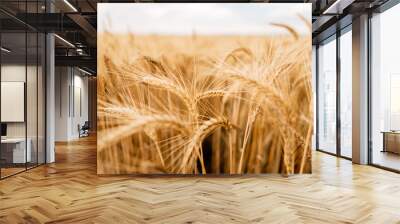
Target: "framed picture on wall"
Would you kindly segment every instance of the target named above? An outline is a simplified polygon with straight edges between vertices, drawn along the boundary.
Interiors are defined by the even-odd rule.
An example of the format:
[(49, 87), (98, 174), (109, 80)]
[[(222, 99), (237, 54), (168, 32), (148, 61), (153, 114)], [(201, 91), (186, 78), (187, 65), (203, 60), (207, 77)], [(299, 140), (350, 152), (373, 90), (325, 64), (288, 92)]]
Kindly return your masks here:
[(234, 4), (230, 3), (208, 4), (184, 3), (152, 4), (98, 4), (98, 153), (98, 174), (184, 174), (311, 173), (311, 139), (313, 131), (313, 119), (311, 77), (311, 4), (278, 4), (252, 3)]

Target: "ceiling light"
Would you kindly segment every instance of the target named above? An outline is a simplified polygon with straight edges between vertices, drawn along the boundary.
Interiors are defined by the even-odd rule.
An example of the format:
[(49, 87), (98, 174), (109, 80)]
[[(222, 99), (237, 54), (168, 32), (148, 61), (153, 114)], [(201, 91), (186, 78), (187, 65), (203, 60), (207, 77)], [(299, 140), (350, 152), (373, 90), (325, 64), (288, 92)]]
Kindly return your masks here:
[(68, 0), (64, 0), (64, 3), (68, 5), (74, 12), (78, 12), (78, 11)]
[(78, 71), (79, 70), (84, 73), (91, 76), (92, 74), (93, 76), (93, 74), (85, 70), (78, 67)]
[(7, 53), (10, 53), (12, 51), (4, 47), (1, 47), (1, 49), (0, 47), (1, 51), (3, 51)]
[(77, 48), (76, 51), (78, 55), (84, 55), (84, 53), (83, 49), (79, 48)]
[(65, 39), (60, 36), (56, 34), (53, 35), (62, 41), (66, 44), (73, 48), (75, 48), (75, 45)]

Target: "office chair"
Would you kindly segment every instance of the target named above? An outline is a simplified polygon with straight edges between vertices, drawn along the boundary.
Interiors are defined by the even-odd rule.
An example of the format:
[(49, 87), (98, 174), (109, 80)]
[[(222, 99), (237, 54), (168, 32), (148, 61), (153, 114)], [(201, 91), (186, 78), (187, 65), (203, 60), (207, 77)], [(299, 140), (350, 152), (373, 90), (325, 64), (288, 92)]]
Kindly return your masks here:
[(82, 137), (87, 137), (89, 135), (89, 131), (90, 127), (89, 121), (85, 121), (85, 123), (81, 126), (83, 127), (79, 127), (81, 125), (78, 125), (79, 132), (79, 138)]

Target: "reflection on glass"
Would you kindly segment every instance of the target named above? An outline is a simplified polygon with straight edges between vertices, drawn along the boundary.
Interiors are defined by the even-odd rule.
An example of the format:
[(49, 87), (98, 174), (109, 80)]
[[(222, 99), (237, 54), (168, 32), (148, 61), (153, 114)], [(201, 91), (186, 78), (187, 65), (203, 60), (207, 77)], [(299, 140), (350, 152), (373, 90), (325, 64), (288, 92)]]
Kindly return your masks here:
[(336, 153), (336, 41), (335, 39), (323, 45), (320, 45), (318, 49), (319, 62), (318, 91), (318, 111), (319, 115), (318, 120), (318, 144), (319, 149), (327, 152)]
[(399, 58), (400, 46), (399, 44), (400, 34), (397, 29), (392, 28), (398, 26), (398, 21), (400, 21), (400, 5), (396, 5), (390, 9), (380, 14), (375, 15), (372, 19), (372, 52), (372, 78), (371, 82), (372, 88), (371, 112), (372, 118), (372, 163), (393, 169), (400, 170), (400, 90), (400, 67)]
[(341, 155), (347, 157), (352, 158), (352, 34), (351, 30), (341, 35), (340, 40), (340, 67), (341, 71), (340, 84), (340, 109), (341, 131)]

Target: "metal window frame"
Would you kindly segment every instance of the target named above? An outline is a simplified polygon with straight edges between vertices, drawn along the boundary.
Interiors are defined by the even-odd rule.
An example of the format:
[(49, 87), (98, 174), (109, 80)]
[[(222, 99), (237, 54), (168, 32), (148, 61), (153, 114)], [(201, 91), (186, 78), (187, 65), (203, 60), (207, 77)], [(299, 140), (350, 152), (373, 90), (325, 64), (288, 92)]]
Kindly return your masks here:
[[(315, 113), (316, 119), (316, 151), (322, 152), (331, 155), (348, 160), (352, 161), (352, 158), (342, 155), (341, 151), (341, 119), (340, 115), (341, 91), (340, 87), (341, 81), (341, 66), (340, 61), (341, 63), (340, 50), (340, 41), (341, 36), (348, 32), (351, 32), (352, 23), (351, 23), (341, 29), (338, 25), (337, 27), (337, 31), (333, 34), (322, 40), (316, 45), (316, 95), (317, 93), (316, 100), (316, 109)], [(320, 43), (326, 42), (327, 43), (331, 41), (336, 41), (336, 62), (335, 60), (336, 66), (336, 152), (334, 153), (324, 150), (319, 147), (319, 113), (320, 107), (318, 98), (320, 92), (319, 81), (319, 63), (320, 59), (318, 50), (320, 46)]]
[[(373, 163), (373, 152), (372, 129), (372, 95), (373, 91), (372, 86), (372, 52), (373, 54), (372, 45), (372, 25), (371, 21), (373, 17), (373, 13), (382, 13), (398, 4), (400, 4), (400, 0), (389, 0), (382, 5), (376, 8), (372, 9), (368, 11), (368, 28), (367, 35), (368, 47), (367, 62), (368, 70), (367, 68), (368, 92), (368, 106), (367, 104), (368, 110), (368, 125), (367, 123), (368, 131), (368, 159), (367, 164), (371, 166), (392, 172), (400, 173), (400, 170), (399, 170)], [(319, 104), (318, 100), (319, 88), (319, 59), (318, 52), (319, 44), (325, 41), (330, 38), (336, 34), (335, 41), (336, 39), (337, 49), (340, 44), (340, 36), (346, 32), (338, 34), (337, 36), (338, 32), (335, 33), (316, 44), (316, 91), (316, 109), (315, 113), (316, 119), (316, 150), (324, 153), (349, 160), (353, 159), (342, 155), (341, 154), (341, 148), (339, 144), (341, 140), (339, 135), (341, 131), (340, 120), (338, 106), (338, 104), (340, 108), (340, 92), (337, 91), (336, 95), (337, 99), (337, 115), (336, 123), (337, 129), (337, 139), (336, 144), (337, 148), (336, 153), (332, 153), (319, 148)], [(338, 62), (337, 61), (337, 77), (340, 76), (340, 64), (338, 68)], [(336, 51), (337, 57), (340, 63), (340, 48), (339, 51)], [(345, 31), (347, 27), (353, 25), (350, 23), (349, 25), (339, 30), (340, 31)], [(336, 81), (336, 85), (340, 85), (340, 79)], [(336, 89), (340, 91), (340, 87)]]
[(373, 31), (372, 24), (373, 14), (375, 13), (379, 14), (384, 12), (399, 4), (400, 4), (400, 0), (389, 0), (382, 5), (372, 10), (368, 10), (368, 18), (367, 42), (368, 48), (367, 61), (368, 67), (367, 71), (368, 93), (367, 99), (368, 105), (367, 104), (368, 109), (367, 113), (368, 119), (368, 126), (367, 124), (368, 130), (368, 157), (367, 161), (368, 165), (385, 170), (396, 173), (400, 173), (400, 170), (392, 168), (379, 164), (373, 162), (373, 142), (372, 131), (373, 133), (372, 126), (372, 107), (373, 103), (372, 98), (373, 91), (372, 84), (372, 59), (373, 55), (372, 40), (373, 42), (372, 33), (372, 29)]

